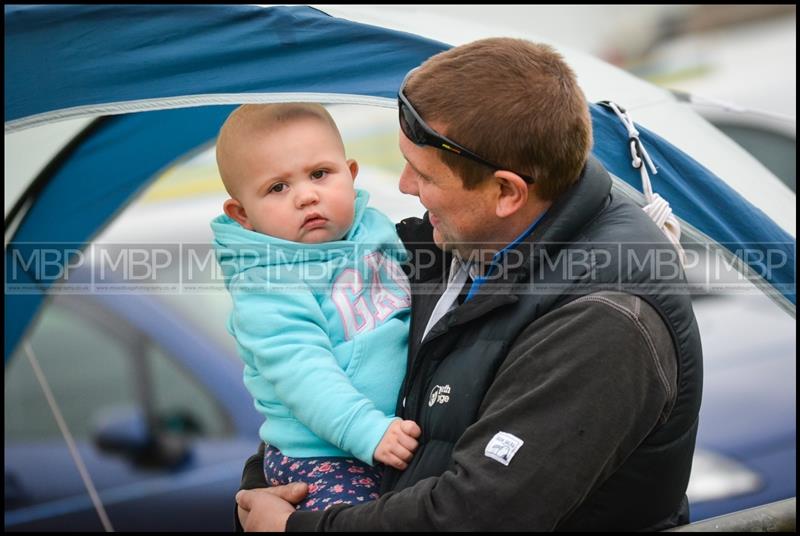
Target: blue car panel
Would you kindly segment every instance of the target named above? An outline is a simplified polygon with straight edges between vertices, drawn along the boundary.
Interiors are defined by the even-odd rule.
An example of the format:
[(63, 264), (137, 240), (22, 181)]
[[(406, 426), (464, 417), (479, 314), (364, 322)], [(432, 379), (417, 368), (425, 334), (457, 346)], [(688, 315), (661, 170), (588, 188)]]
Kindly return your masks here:
[[(129, 331), (159, 352), (147, 354), (151, 372), (170, 371), (172, 384), (164, 385), (161, 391), (168, 391), (182, 381), (193, 386), (188, 393), (204, 414), (197, 418), (179, 407), (156, 422), (133, 402), (123, 407), (92, 408), (92, 414), (70, 415), (67, 408), (65, 418), (75, 431), (78, 450), (114, 530), (231, 530), (232, 498), (238, 488), (243, 461), (256, 450), (259, 418), (241, 380), (241, 365), (236, 357), (153, 296), (104, 296), (60, 296), (48, 305), (39, 321), (43, 329), (59, 325), (46, 319), (60, 314), (74, 321), (78, 317), (92, 324), (101, 316), (122, 332)], [(9, 414), (9, 397), (17, 396), (8, 379), (22, 378), (25, 354), (18, 351), (6, 373), (5, 501), (5, 526), (6, 530), (103, 530), (102, 524), (74, 462), (54, 422), (42, 411), (35, 413), (36, 428), (29, 435), (48, 435), (46, 440), (26, 439), (26, 416)], [(178, 454), (173, 458), (154, 456), (151, 446), (137, 443), (142, 427), (153, 426), (140, 437), (147, 441), (160, 436)], [(121, 446), (144, 447), (142, 451), (114, 451), (98, 446), (103, 437), (115, 437), (122, 438)], [(40, 333), (36, 326), (28, 341), (34, 349), (48, 349), (46, 333)], [(45, 372), (63, 364), (51, 355), (37, 355)], [(104, 375), (100, 370), (86, 370), (75, 375), (91, 383)], [(28, 406), (44, 405), (40, 392), (27, 392)], [(52, 374), (46, 379), (57, 393), (64, 375)], [(85, 389), (77, 395), (91, 397), (101, 391)], [(157, 359), (169, 359), (170, 365), (153, 365)], [(135, 371), (130, 378), (141, 382), (142, 375)], [(132, 361), (145, 361), (144, 355), (134, 355)], [(197, 392), (208, 400), (202, 405)], [(84, 431), (85, 420), (93, 423)], [(62, 340), (65, 352), (70, 342)], [(54, 331), (49, 338), (64, 334)], [(149, 379), (155, 385), (163, 379)], [(175, 383), (178, 374), (186, 377)], [(16, 412), (25, 412), (18, 403)]]

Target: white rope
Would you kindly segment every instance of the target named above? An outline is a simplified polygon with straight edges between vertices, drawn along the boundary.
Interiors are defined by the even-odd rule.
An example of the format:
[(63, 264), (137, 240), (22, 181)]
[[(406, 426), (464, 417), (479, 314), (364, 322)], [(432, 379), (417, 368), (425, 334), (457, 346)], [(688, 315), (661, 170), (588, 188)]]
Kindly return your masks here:
[(653, 174), (657, 174), (657, 170), (652, 160), (640, 140), (639, 133), (627, 112), (619, 108), (615, 103), (607, 101), (608, 104), (626, 128), (628, 135), (632, 166), (640, 171), (642, 186), (646, 204), (643, 208), (644, 212), (653, 220), (677, 250), (681, 263), (684, 267), (686, 263), (686, 255), (680, 243), (681, 230), (679, 221), (673, 213), (668, 201), (653, 191), (647, 168), (649, 167)]

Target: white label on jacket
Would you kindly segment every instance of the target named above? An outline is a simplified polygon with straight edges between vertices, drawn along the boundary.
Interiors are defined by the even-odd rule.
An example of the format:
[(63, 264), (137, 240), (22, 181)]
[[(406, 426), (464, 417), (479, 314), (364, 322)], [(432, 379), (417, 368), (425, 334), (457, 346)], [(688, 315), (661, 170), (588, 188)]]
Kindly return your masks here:
[(524, 441), (511, 434), (503, 432), (499, 432), (490, 440), (485, 449), (485, 455), (507, 466), (518, 450), (523, 445)]

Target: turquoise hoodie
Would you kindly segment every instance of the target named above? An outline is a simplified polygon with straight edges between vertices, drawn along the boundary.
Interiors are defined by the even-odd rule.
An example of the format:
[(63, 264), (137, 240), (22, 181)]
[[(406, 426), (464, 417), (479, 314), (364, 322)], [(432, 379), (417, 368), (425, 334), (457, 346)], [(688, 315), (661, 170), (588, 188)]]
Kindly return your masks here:
[(224, 214), (211, 221), (217, 256), (234, 303), (227, 328), (235, 338), (244, 366), (244, 382), (254, 399), (256, 409), (266, 418), (259, 432), (261, 439), (291, 457), (353, 457), (373, 465), (373, 453), (391, 422), (405, 368), (410, 317), (410, 298), (408, 282), (400, 267), (407, 254), (387, 216), (367, 206), (368, 194), (358, 189), (353, 224), (343, 240), (319, 244), (296, 243), (247, 230)]

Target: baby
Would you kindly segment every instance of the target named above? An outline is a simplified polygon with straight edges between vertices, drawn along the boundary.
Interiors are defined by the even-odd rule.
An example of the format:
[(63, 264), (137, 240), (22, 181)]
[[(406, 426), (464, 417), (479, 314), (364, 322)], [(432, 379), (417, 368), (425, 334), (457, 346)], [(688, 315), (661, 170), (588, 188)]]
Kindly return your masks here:
[(265, 446), (264, 469), (267, 482), (276, 485), (299, 481), (309, 484), (309, 496), (297, 508), (317, 511), (339, 503), (352, 504), (377, 498), (381, 473), (375, 462), (405, 470), (416, 448), (420, 430), (416, 423), (393, 417), (398, 392), (405, 372), (410, 305), (409, 284), (400, 266), (407, 256), (391, 222), (377, 210), (367, 207), (368, 193), (353, 188), (359, 165), (346, 157), (340, 133), (325, 108), (316, 104), (289, 103), (240, 106), (230, 115), (219, 132), (216, 155), (220, 174), (230, 198), (223, 205), (224, 214), (212, 220), (216, 252), (234, 305), (228, 324), (244, 363), (244, 381), (265, 421), (258, 432)]

